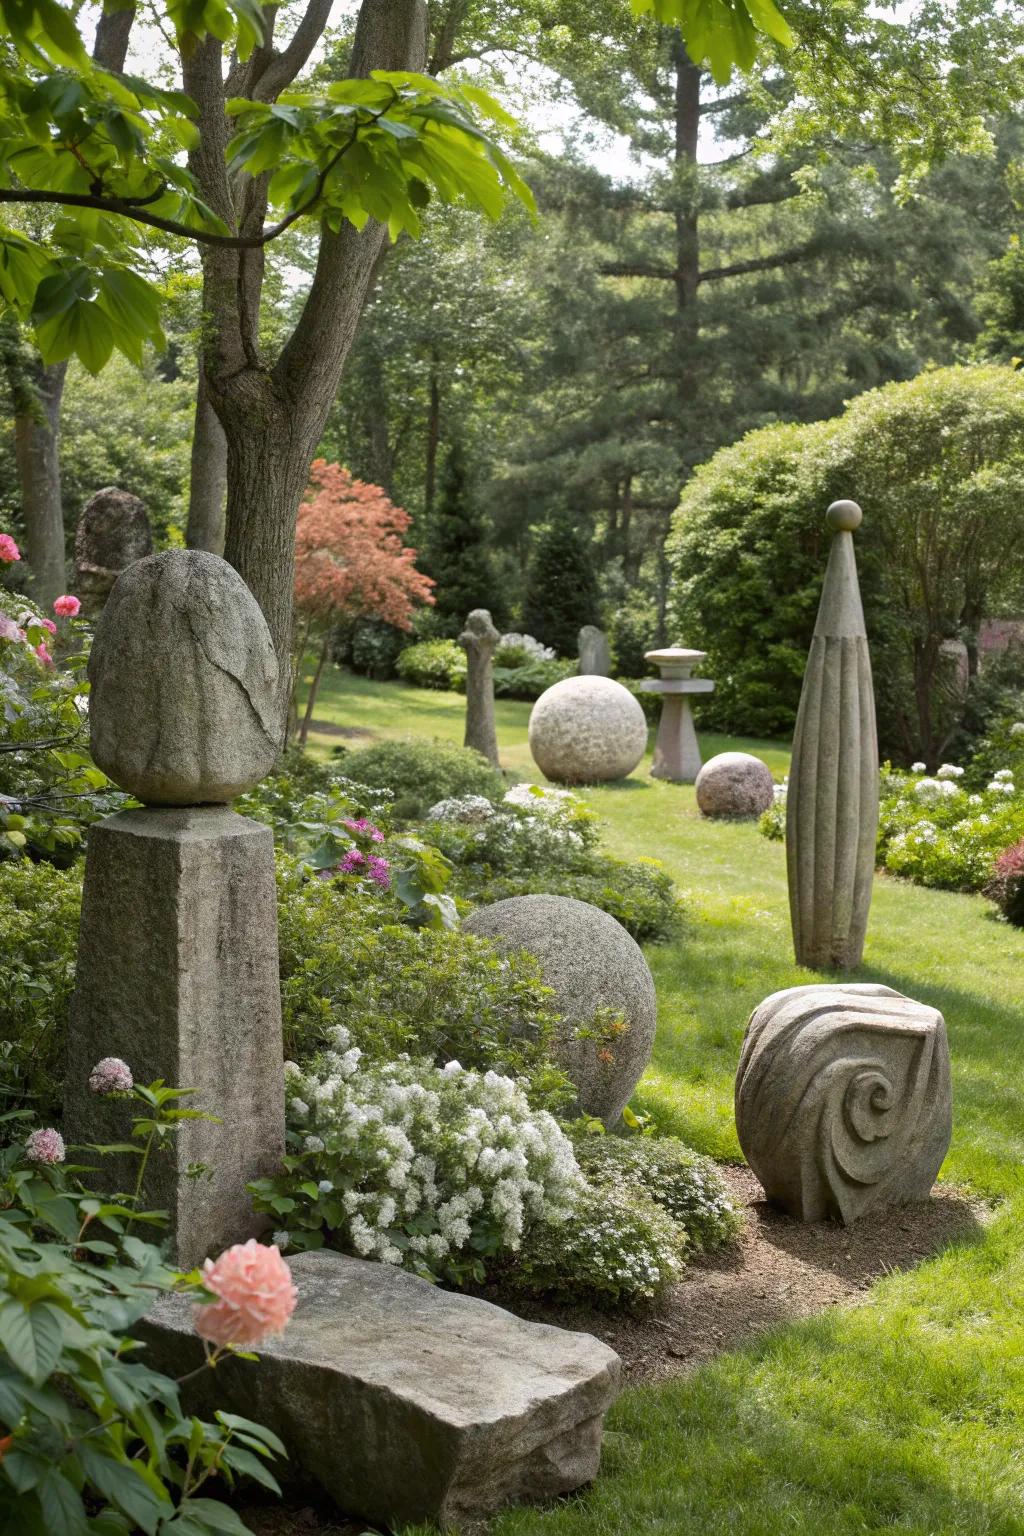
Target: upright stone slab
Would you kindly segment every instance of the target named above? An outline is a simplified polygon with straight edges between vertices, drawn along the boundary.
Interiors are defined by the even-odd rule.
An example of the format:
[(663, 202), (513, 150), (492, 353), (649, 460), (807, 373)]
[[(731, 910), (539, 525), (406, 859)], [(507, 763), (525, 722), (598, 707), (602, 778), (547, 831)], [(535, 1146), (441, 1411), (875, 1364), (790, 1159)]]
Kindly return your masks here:
[[(107, 1143), (127, 1141), (133, 1105), (89, 1093), (88, 1074), (99, 1059), (111, 1055), (127, 1061), (137, 1081), (156, 1080), (196, 1090), (183, 1106), (216, 1114), (220, 1121), (188, 1120), (149, 1162), (144, 1189), (144, 1207), (167, 1209), (178, 1262), (188, 1269), (207, 1255), (261, 1231), (266, 1222), (253, 1217), (246, 1181), (276, 1171), (284, 1150), (283, 1060), (272, 830), (222, 807), (127, 810), (94, 825), (89, 832), (75, 990), (70, 1021), (65, 1112), (70, 1141)], [(102, 1188), (131, 1191), (138, 1159), (126, 1155), (102, 1160)], [(203, 1163), (207, 1172), (194, 1179), (186, 1171)]]
[(73, 590), (81, 599), (85, 617), (96, 618), (102, 612), (108, 596), (121, 571), (153, 552), (153, 537), (145, 505), (137, 496), (116, 487), (107, 487), (97, 492), (84, 506), (76, 530)]
[(466, 694), (467, 700), (464, 745), (482, 753), (496, 768), (500, 769), (494, 707), (493, 654), (501, 638), (487, 610), (477, 609), (469, 614), (464, 632), (458, 638), (466, 652), (468, 661)]
[[(189, 1409), (211, 1418), (215, 1408), (230, 1408), (273, 1429), (283, 1439), (294, 1462), (316, 1478), (342, 1511), (393, 1530), (429, 1521), (445, 1529), (514, 1501), (556, 1498), (594, 1479), (599, 1469), (603, 1418), (618, 1390), (620, 1363), (613, 1351), (590, 1335), (523, 1320), (483, 1300), (452, 1293), (391, 1267), (320, 1250), (288, 1259), (300, 1298), (286, 1333), (261, 1345), (259, 1361), (230, 1360), (198, 1375), (185, 1389)], [(163, 1295), (145, 1321), (146, 1359), (179, 1375), (203, 1361), (186, 1299)]]
[(826, 518), (834, 533), (816, 624), (806, 669), (795, 733), (787, 799), (787, 866), (792, 933), (797, 962), (813, 969), (851, 969), (861, 962), (872, 891), (879, 804), (879, 769), (872, 675), (852, 537), (863, 517), (858, 505), (842, 500), (829, 507)]
[[(76, 984), (69, 1031), (66, 1116), (70, 1137), (78, 1142), (126, 1142), (130, 1129), (130, 1105), (89, 1093), (89, 1071), (103, 1056), (121, 1057), (140, 1083), (162, 1078), (172, 1086), (196, 1090), (187, 1104), (219, 1119), (187, 1121), (148, 1164), (143, 1191), (146, 1206), (168, 1210), (177, 1260), (184, 1268), (258, 1230), (245, 1184), (277, 1168), (284, 1148), (284, 1099), (273, 841), (271, 829), (230, 812), (222, 802), (259, 781), (274, 760), (276, 660), (264, 618), (242, 579), (218, 556), (190, 551), (170, 551), (138, 562), (119, 577), (99, 624), (90, 662), (90, 722), (94, 755), (116, 782), (150, 804), (98, 822), (89, 831)], [(105, 1162), (90, 1182), (110, 1192), (133, 1190), (138, 1161), (126, 1154)]]
[(593, 675), (609, 677), (611, 673), (611, 657), (607, 637), (601, 629), (592, 625), (585, 625), (580, 629), (578, 639), (579, 675)]

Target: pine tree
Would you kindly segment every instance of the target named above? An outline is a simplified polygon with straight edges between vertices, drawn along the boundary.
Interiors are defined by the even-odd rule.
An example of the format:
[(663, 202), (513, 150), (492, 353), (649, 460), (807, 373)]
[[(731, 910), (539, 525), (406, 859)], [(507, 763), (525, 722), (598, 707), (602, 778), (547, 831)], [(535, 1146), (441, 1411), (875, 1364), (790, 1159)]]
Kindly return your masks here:
[(453, 637), (459, 635), (469, 611), (476, 608), (488, 608), (497, 623), (503, 620), (503, 603), (486, 543), (486, 523), (470, 492), (462, 447), (456, 442), (449, 449), (440, 479), (436, 504), (428, 532), (424, 567), (436, 582), (435, 632)]
[(576, 657), (579, 629), (584, 625), (598, 622), (599, 600), (591, 539), (568, 514), (560, 514), (540, 530), (534, 541), (530, 562), (523, 621), (525, 630), (564, 657)]

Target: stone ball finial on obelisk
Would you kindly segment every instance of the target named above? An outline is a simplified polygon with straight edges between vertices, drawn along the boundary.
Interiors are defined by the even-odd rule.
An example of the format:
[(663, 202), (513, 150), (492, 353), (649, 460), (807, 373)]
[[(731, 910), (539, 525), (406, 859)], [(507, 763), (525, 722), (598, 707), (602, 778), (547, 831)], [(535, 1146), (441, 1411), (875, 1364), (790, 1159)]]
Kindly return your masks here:
[(490, 612), (483, 609), (471, 610), (467, 618), (465, 628), (459, 637), (459, 643), (467, 651), (466, 722), (464, 745), (482, 753), (495, 768), (500, 768), (496, 730), (494, 701), (493, 656), (501, 637), (492, 621)]
[[(264, 616), (239, 575), (215, 554), (176, 549), (138, 561), (118, 577), (99, 622), (90, 663), (90, 722), (94, 757), (114, 781), (145, 803), (96, 823), (89, 832), (76, 980), (69, 1036), (66, 1115), (73, 1139), (94, 1144), (127, 1141), (125, 1103), (91, 1094), (87, 1078), (97, 1059), (111, 1055), (126, 1060), (139, 1082), (157, 1079), (195, 1091), (187, 1105), (219, 1118), (184, 1121), (169, 1147), (149, 1161), (144, 1189), (145, 1204), (168, 1209), (175, 1257), (183, 1268), (259, 1230), (245, 1185), (278, 1167), (284, 1146), (284, 1107), (273, 836), (269, 828), (232, 812), (225, 802), (257, 783), (271, 769), (281, 744), (274, 703), (278, 664)], [(134, 1186), (135, 1161), (126, 1154), (104, 1166), (104, 1179), (121, 1191)]]
[(837, 501), (828, 508), (825, 519), (834, 534), (814, 632), (806, 667), (794, 739), (787, 800), (787, 864), (791, 920), (796, 961), (813, 969), (852, 969), (861, 961), (871, 898), (878, 822), (879, 770), (872, 675), (852, 537), (862, 520), (861, 508), (852, 501)]

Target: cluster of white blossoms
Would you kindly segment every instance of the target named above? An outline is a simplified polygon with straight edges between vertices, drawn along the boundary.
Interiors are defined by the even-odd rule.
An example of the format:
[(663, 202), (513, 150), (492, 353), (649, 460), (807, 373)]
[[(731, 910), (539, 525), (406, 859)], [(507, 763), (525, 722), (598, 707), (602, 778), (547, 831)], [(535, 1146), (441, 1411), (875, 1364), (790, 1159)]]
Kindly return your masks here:
[[(289, 1124), (314, 1162), (320, 1195), (327, 1183), (338, 1208), (344, 1245), (360, 1256), (434, 1272), (472, 1243), (474, 1251), (516, 1250), (531, 1222), (559, 1223), (569, 1218), (585, 1186), (571, 1143), (548, 1112), (532, 1110), (520, 1085), (493, 1071), (474, 1073), (453, 1060), (442, 1068), (406, 1057), (388, 1063), (365, 1063), (340, 1024), (318, 1066), (305, 1075), (292, 1063), (286, 1064)], [(311, 1174), (304, 1168), (298, 1183), (308, 1182)]]
[(533, 660), (541, 661), (557, 659), (555, 650), (544, 645), (532, 635), (512, 632), (501, 635), (498, 645), (497, 650), (519, 650), (524, 652)]
[(924, 777), (917, 780), (914, 786), (914, 792), (919, 799), (926, 804), (935, 804), (943, 798), (957, 795), (959, 790), (955, 780), (949, 777), (939, 778)]
[(494, 806), (484, 796), (468, 794), (463, 796), (446, 798), (434, 804), (426, 813), (426, 820), (459, 823), (473, 823), (487, 821), (497, 814)]
[(579, 797), (569, 790), (548, 786), (542, 786), (520, 783), (509, 789), (503, 797), (504, 804), (545, 814), (554, 814), (568, 806), (574, 806), (581, 803)]
[(988, 792), (999, 793), (1010, 796), (1014, 796), (1016, 792), (1012, 769), (1002, 769), (995, 772), (992, 780), (987, 786)]

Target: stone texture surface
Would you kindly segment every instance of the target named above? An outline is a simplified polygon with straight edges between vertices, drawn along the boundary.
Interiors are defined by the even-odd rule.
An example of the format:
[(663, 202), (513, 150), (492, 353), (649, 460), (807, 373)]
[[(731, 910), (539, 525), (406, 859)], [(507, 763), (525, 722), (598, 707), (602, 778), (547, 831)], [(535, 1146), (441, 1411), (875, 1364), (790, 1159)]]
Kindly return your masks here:
[[(105, 1055), (125, 1059), (139, 1082), (157, 1079), (196, 1090), (184, 1106), (217, 1115), (221, 1122), (185, 1121), (168, 1149), (150, 1161), (144, 1193), (148, 1207), (169, 1209), (179, 1262), (188, 1269), (208, 1253), (262, 1230), (245, 1191), (246, 1181), (275, 1171), (284, 1147), (284, 1097), (272, 830), (221, 807), (128, 810), (95, 824), (89, 832), (76, 981), (69, 1028), (66, 1112), (69, 1140), (108, 1143), (127, 1141), (131, 1120), (129, 1104), (89, 1093), (89, 1070)], [(103, 1162), (108, 1189), (133, 1188), (138, 1162), (128, 1156)], [(192, 1163), (206, 1163), (211, 1176), (191, 1181), (184, 1174)]]
[(459, 641), (467, 653), (466, 718), (464, 745), (481, 752), (495, 768), (500, 768), (494, 706), (493, 655), (501, 637), (487, 610), (479, 609), (470, 612)]
[(150, 805), (185, 805), (228, 801), (256, 784), (272, 767), (282, 744), (276, 697), (277, 662), (268, 627), (252, 594), (232, 567), (214, 554), (174, 549), (137, 562), (118, 579), (98, 624), (89, 664), (91, 741), (94, 759), (116, 783)]
[[(591, 1336), (525, 1321), (481, 1300), (451, 1293), (391, 1267), (320, 1250), (289, 1259), (299, 1294), (298, 1307), (284, 1335), (261, 1346), (259, 1362), (228, 1361), (187, 1387), (191, 1410), (209, 1415), (215, 1407), (229, 1407), (270, 1427), (283, 1438), (295, 1463), (318, 1480), (342, 1511), (389, 1528), (431, 1520), (442, 1526), (490, 1511), (507, 1502), (555, 1497), (591, 1481), (598, 1472), (603, 1418), (619, 1387), (619, 1360), (612, 1350)], [(202, 1359), (186, 1302), (162, 1296), (142, 1328), (150, 1343), (146, 1358), (180, 1375)]]
[(562, 680), (545, 691), (532, 707), (528, 730), (530, 750), (539, 768), (551, 781), (570, 784), (600, 782), (627, 777), (641, 762), (647, 745), (647, 725), (641, 704), (620, 684), (606, 677), (578, 676)]
[(580, 629), (578, 639), (579, 675), (611, 676), (611, 657), (607, 635), (599, 628), (592, 625), (585, 625)]
[(645, 652), (645, 660), (658, 666), (661, 676), (658, 680), (646, 679), (641, 684), (643, 691), (661, 694), (663, 702), (651, 768), (651, 777), (679, 783), (694, 783), (701, 769), (702, 761), (689, 699), (692, 694), (708, 694), (714, 690), (714, 681), (704, 678), (691, 678), (692, 667), (707, 657), (705, 652), (680, 646), (673, 646)]
[(843, 500), (830, 506), (825, 519), (834, 533), (803, 685), (794, 738), (787, 799), (786, 851), (791, 922), (796, 960), (811, 969), (852, 969), (861, 962), (872, 893), (878, 817), (879, 766), (872, 676), (852, 536), (862, 517), (858, 505)]
[[(538, 959), (545, 983), (554, 990), (556, 1008), (564, 1015), (570, 1030), (591, 1024), (599, 1009), (610, 1008), (622, 1014), (629, 1028), (614, 1040), (579, 1039), (570, 1033), (556, 1044), (555, 1055), (579, 1091), (577, 1110), (598, 1117), (609, 1127), (617, 1123), (651, 1056), (656, 1030), (657, 1002), (652, 976), (639, 946), (616, 919), (595, 906), (568, 897), (527, 894), (475, 909), (465, 920), (465, 930), (492, 940), (509, 950), (526, 949)], [(601, 1060), (598, 1053), (607, 1048), (612, 1060)]]
[(755, 1011), (748, 1024), (736, 1080), (736, 1123), (742, 1150), (771, 1200), (806, 1222), (833, 1216), (848, 1224), (866, 1213), (927, 1198), (949, 1145), (951, 1134), (951, 1095), (949, 1053), (943, 1015), (884, 986), (871, 984), (822, 984), (789, 989), (769, 996)]
[(773, 803), (774, 785), (771, 772), (763, 761), (751, 755), (738, 752), (726, 752), (711, 758), (701, 769), (696, 780), (696, 798), (699, 809), (706, 817), (750, 818), (760, 816)]
[(72, 589), (81, 599), (84, 616), (95, 619), (103, 609), (110, 591), (121, 572), (135, 562), (150, 555), (153, 550), (153, 537), (144, 503), (133, 494), (114, 487), (108, 487), (97, 492), (85, 505), (80, 516), (75, 535), (75, 561)]

